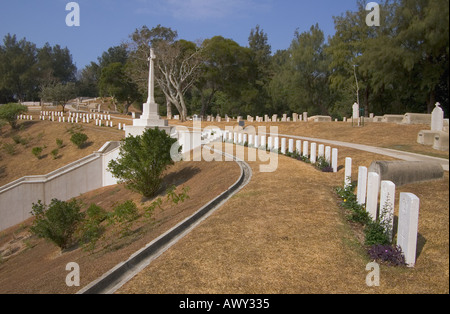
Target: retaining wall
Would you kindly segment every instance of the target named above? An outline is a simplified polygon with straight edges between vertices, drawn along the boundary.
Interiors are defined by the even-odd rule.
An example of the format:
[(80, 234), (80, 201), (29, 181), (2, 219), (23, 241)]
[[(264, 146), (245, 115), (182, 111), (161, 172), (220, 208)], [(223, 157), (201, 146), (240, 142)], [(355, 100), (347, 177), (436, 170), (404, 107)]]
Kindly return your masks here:
[(32, 204), (36, 203), (40, 200), (48, 205), (54, 198), (64, 201), (68, 200), (79, 195), (102, 187), (116, 184), (117, 182), (106, 169), (108, 162), (112, 159), (118, 157), (120, 142), (107, 142), (99, 151), (68, 165), (46, 175), (36, 176), (27, 176), (12, 182), (0, 188), (0, 231), (1, 231), (20, 223), (31, 217)]

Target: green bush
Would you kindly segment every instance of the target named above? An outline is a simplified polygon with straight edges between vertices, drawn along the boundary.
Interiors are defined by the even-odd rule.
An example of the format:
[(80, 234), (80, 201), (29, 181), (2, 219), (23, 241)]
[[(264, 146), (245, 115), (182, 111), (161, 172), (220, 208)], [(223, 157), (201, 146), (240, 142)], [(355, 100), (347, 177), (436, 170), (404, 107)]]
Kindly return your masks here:
[(365, 245), (369, 246), (376, 245), (387, 245), (391, 244), (391, 242), (386, 231), (385, 227), (380, 222), (376, 221), (370, 221), (367, 225), (364, 231), (365, 235)]
[(37, 159), (41, 159), (42, 157), (43, 147), (35, 147), (32, 149), (32, 153)]
[(81, 225), (80, 230), (80, 241), (83, 246), (85, 250), (91, 250), (95, 249), (96, 244), (101, 237), (105, 230), (105, 226), (100, 225), (104, 222), (107, 217), (107, 213), (104, 209), (99, 206), (95, 204), (91, 204), (86, 213), (86, 217)]
[(10, 155), (12, 156), (16, 154), (16, 145), (13, 143), (4, 143), (3, 145), (3, 149)]
[(54, 160), (58, 159), (59, 151), (58, 149), (55, 149), (51, 151), (51, 154)]
[[(174, 163), (171, 157), (171, 151), (172, 145), (176, 143), (176, 139), (171, 138), (165, 131), (157, 129), (147, 129), (142, 135), (137, 137), (129, 136), (122, 141), (118, 160), (112, 160), (108, 165), (108, 170), (117, 178), (130, 189), (141, 194), (145, 197), (149, 198), (154, 196), (156, 192), (160, 189), (162, 180), (162, 173), (166, 170), (168, 166)], [(179, 153), (182, 147), (179, 147)]]
[(136, 204), (132, 201), (129, 200), (116, 206), (115, 207), (113, 212), (109, 214), (108, 218), (111, 224), (118, 225), (120, 226), (119, 234), (123, 237), (129, 234), (131, 230), (133, 224), (139, 217), (138, 210)]
[(33, 203), (31, 214), (36, 217), (30, 229), (32, 233), (41, 238), (51, 241), (63, 250), (69, 247), (74, 243), (73, 236), (79, 224), (84, 219), (84, 214), (80, 212), (81, 206), (76, 200), (66, 202), (55, 199), (53, 199), (48, 207), (40, 201), (36, 204)]
[(17, 128), (17, 116), (24, 113), (28, 111), (28, 107), (20, 104), (14, 103), (8, 103), (8, 104), (0, 106), (0, 120), (4, 120), (8, 122), (14, 130)]
[(82, 133), (74, 133), (71, 137), (71, 142), (77, 146), (80, 149), (84, 147), (88, 139), (88, 137), (86, 134)]
[(63, 140), (58, 138), (56, 139), (56, 143), (59, 149), (63, 148), (64, 147)]

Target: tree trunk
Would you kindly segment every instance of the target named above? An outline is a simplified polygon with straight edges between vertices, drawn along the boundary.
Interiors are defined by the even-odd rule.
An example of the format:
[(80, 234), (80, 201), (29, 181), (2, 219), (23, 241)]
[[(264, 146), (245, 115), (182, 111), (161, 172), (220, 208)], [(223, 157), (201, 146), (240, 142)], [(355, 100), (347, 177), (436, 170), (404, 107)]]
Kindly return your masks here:
[(172, 110), (171, 103), (167, 98), (166, 100), (167, 114), (167, 118), (170, 119), (172, 118)]
[(436, 101), (436, 94), (434, 90), (432, 92), (431, 90), (429, 97), (429, 101), (427, 105), (427, 113), (430, 114), (431, 114), (435, 107)]

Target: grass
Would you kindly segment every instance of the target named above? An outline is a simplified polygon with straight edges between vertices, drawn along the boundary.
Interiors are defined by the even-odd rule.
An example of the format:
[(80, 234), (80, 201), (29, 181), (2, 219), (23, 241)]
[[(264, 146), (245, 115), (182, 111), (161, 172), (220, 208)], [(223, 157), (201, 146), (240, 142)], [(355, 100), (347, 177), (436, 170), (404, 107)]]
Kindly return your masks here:
[[(68, 123), (62, 123), (46, 121), (37, 121), (37, 116), (34, 121), (19, 121), (19, 130), (13, 130), (8, 126), (4, 126), (0, 133), (0, 153), (0, 183), (0, 187), (24, 176), (37, 175), (44, 175), (91, 154), (95, 151), (99, 150), (107, 141), (120, 141), (123, 137), (125, 132), (110, 128), (106, 128), (96, 127), (94, 124), (74, 126)], [(87, 148), (79, 149), (70, 141), (71, 135), (70, 130), (81, 130), (89, 137)], [(32, 151), (33, 147), (45, 147), (41, 154), (39, 159), (33, 156)], [(51, 152), (58, 148), (57, 158), (55, 158)], [(57, 139), (63, 140), (63, 146), (58, 145)]]
[[(398, 196), (400, 192), (412, 192), (420, 198), (419, 240), (417, 264), (414, 269), (381, 266), (381, 287), (371, 289), (365, 285), (366, 265), (369, 261), (359, 237), (360, 230), (354, 225), (348, 223), (338, 203), (334, 188), (343, 184), (344, 179), (343, 168), (337, 173), (322, 173), (310, 165), (279, 155), (279, 167), (275, 173), (259, 173), (260, 162), (250, 162), (253, 172), (252, 181), (217, 211), (121, 289), (117, 293), (301, 293), (385, 293), (392, 294), (427, 293), (449, 293), (449, 215), (448, 211), (449, 187), (449, 176), (447, 171), (443, 180), (412, 184), (398, 188), (396, 192), (396, 217), (398, 217)], [(235, 182), (239, 171), (235, 163), (192, 163), (178, 163), (170, 172), (167, 180), (180, 187), (187, 185), (191, 187), (190, 199), (179, 207), (164, 209), (145, 238), (136, 232), (136, 239), (130, 238), (111, 250), (102, 250), (86, 255), (79, 249), (62, 254), (48, 243), (28, 240), (28, 248), (16, 256), (0, 263), (0, 292), (73, 293), (79, 289), (65, 287), (65, 264), (78, 260), (82, 273), (82, 286), (89, 283), (169, 228), (176, 221), (182, 220), (226, 186)], [(357, 129), (342, 123), (325, 123), (293, 125), (280, 123), (280, 133), (376, 145), (382, 147), (400, 145), (416, 150), (414, 140), (421, 126), (375, 125)], [(141, 207), (149, 202), (118, 185), (85, 194), (81, 197), (87, 204), (92, 202), (110, 210), (116, 201), (133, 200)], [(339, 165), (343, 166), (345, 157), (352, 157), (353, 180), (357, 179), (358, 166), (368, 166), (375, 160), (393, 160), (391, 158), (339, 146)], [(0, 247), (10, 241), (14, 230), (0, 234)], [(210, 123), (223, 128), (224, 124)]]

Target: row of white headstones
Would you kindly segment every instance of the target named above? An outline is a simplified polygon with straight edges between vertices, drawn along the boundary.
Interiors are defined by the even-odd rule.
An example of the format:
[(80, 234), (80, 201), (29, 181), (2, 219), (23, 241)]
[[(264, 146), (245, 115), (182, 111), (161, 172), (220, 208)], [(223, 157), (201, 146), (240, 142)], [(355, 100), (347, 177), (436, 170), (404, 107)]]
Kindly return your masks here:
[[(54, 122), (65, 123), (73, 123), (80, 124), (78, 123), (90, 124), (90, 122), (95, 120), (95, 126), (104, 126), (113, 128), (114, 124), (112, 120), (110, 115), (102, 114), (71, 113), (66, 117), (62, 112), (46, 111), (42, 111), (39, 116), (39, 120), (45, 121), (46, 120)], [(33, 115), (20, 115), (16, 119), (23, 120), (33, 120)], [(126, 124), (118, 123), (118, 130), (124, 130)]]
[[(358, 170), (357, 195), (357, 202), (361, 205), (365, 205), (366, 210), (374, 220), (380, 219), (388, 225), (387, 229), (391, 242), (393, 239), (395, 199), (396, 185), (392, 182), (387, 180), (381, 181), (379, 173), (373, 172), (368, 172), (367, 167), (360, 166)], [(405, 257), (405, 261), (408, 267), (414, 267), (416, 262), (417, 241), (418, 235), (418, 228), (420, 201), (418, 197), (411, 193), (400, 193), (399, 213), (397, 235), (397, 244), (402, 250)], [(345, 158), (345, 181), (344, 185), (347, 187), (351, 184), (352, 172), (352, 158)]]
[[(227, 141), (239, 145), (244, 145), (246, 142), (249, 147), (260, 148), (266, 148), (271, 151), (279, 152), (284, 155), (288, 152), (291, 153), (297, 152), (301, 156), (308, 157), (311, 163), (313, 164), (317, 162), (318, 158), (322, 157), (330, 164), (334, 172), (338, 172), (338, 149), (323, 145), (324, 144), (310, 143), (307, 141), (295, 140), (293, 139), (281, 138), (281, 147), (280, 144), (280, 138), (276, 136), (259, 135), (236, 132), (225, 131), (222, 137), (223, 141)], [(295, 152), (294, 149), (294, 143), (295, 145)]]
[[(392, 242), (394, 234), (394, 222), (395, 198), (396, 186), (393, 182), (386, 180), (381, 181), (379, 173), (373, 172), (369, 172), (367, 167), (361, 166), (358, 170), (357, 195), (357, 202), (365, 207), (373, 220), (379, 219), (386, 223), (388, 230), (387, 230)], [(414, 267), (416, 262), (417, 243), (420, 200), (417, 196), (411, 193), (400, 193), (399, 212), (397, 234), (397, 244), (402, 250), (405, 257), (405, 261), (408, 267)], [(333, 172), (337, 172), (338, 166), (338, 149), (321, 144), (311, 143), (304, 141), (297, 140), (295, 150), (302, 156), (308, 157), (309, 156), (311, 163), (315, 163), (318, 157), (324, 157), (327, 162), (332, 164)], [(247, 143), (249, 147), (262, 148), (266, 148), (266, 135), (261, 136), (237, 132), (224, 131), (223, 134), (217, 134), (213, 136), (210, 134), (203, 134), (208, 138), (215, 140), (221, 137), (223, 142), (227, 141), (239, 145)], [(287, 138), (281, 138), (281, 149), (279, 145), (279, 137), (267, 137), (267, 148), (270, 150), (275, 150), (285, 154), (287, 149), (290, 153), (294, 153), (294, 139), (288, 139), (288, 148), (286, 148)], [(344, 186), (347, 187), (352, 183), (352, 158), (348, 157), (345, 160), (345, 173)]]

